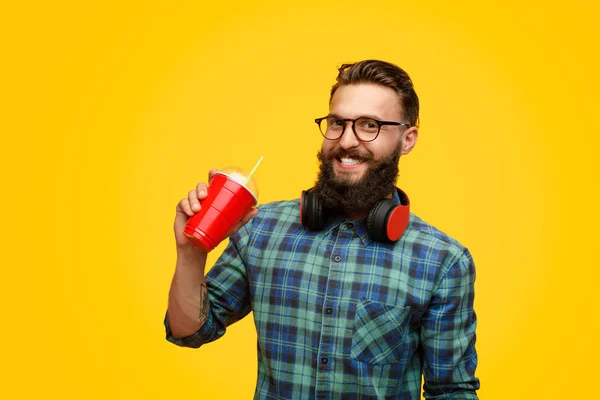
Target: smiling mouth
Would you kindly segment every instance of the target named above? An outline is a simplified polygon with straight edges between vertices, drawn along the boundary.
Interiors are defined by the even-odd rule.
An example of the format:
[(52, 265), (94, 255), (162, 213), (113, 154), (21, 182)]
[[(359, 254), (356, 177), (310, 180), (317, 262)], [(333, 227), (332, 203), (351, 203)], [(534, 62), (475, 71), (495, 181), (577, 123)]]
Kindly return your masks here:
[(356, 165), (362, 162), (362, 161), (353, 158), (345, 157), (341, 157), (337, 159), (344, 165), (350, 166), (355, 165)]

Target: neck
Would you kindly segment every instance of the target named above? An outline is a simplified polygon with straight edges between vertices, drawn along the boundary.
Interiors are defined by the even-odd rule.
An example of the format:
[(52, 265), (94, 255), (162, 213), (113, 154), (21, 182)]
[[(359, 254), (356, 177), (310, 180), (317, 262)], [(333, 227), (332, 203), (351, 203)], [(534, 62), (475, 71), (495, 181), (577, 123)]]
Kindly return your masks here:
[(358, 220), (366, 218), (368, 216), (369, 210), (365, 209), (361, 209), (359, 210), (355, 210), (345, 211), (344, 214), (348, 219), (354, 220)]

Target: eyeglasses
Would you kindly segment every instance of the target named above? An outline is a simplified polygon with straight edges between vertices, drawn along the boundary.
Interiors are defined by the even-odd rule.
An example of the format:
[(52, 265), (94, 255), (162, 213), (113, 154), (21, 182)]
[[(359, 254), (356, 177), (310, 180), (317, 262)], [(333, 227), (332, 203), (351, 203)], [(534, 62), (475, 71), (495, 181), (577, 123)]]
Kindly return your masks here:
[(361, 141), (366, 142), (370, 142), (374, 140), (378, 137), (381, 127), (385, 125), (401, 126), (410, 127), (409, 124), (391, 121), (382, 121), (367, 117), (360, 117), (357, 119), (343, 119), (336, 116), (329, 115), (324, 117), (315, 119), (321, 133), (325, 139), (332, 140), (336, 140), (343, 136), (348, 120), (352, 122), (352, 129), (356, 137)]

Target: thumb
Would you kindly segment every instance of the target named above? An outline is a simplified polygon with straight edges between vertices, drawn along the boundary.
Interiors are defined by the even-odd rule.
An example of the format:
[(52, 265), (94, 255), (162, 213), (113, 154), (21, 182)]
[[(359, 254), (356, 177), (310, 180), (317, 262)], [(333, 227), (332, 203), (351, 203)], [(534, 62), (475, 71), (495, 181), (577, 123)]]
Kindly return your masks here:
[(208, 177), (209, 183), (210, 181), (216, 172), (218, 172), (218, 169), (214, 168), (213, 168), (209, 171), (208, 176)]

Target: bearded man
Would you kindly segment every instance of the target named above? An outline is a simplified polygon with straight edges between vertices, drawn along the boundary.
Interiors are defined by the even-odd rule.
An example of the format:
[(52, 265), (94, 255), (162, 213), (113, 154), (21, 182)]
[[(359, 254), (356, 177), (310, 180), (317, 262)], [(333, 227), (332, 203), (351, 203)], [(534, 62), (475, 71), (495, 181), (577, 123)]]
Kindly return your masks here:
[(258, 375), (255, 399), (420, 399), (422, 387), (426, 399), (477, 399), (476, 315), (473, 308), (475, 267), (468, 249), (410, 212), (408, 195), (396, 187), (399, 158), (409, 153), (417, 143), (419, 102), (409, 75), (398, 66), (374, 59), (340, 66), (336, 84), (331, 89), (329, 114), (315, 120), (324, 139), (318, 155), (320, 169), (315, 187), (303, 192), (300, 199), (265, 204), (249, 212), (231, 232), (228, 246), (205, 278), (206, 253), (192, 246), (182, 234), (186, 221), (200, 209), (199, 201), (206, 197), (207, 184), (201, 183), (177, 204), (175, 223), (177, 258), (165, 322), (167, 340), (180, 346), (196, 348), (222, 337), (227, 327), (253, 311), (258, 341)]

